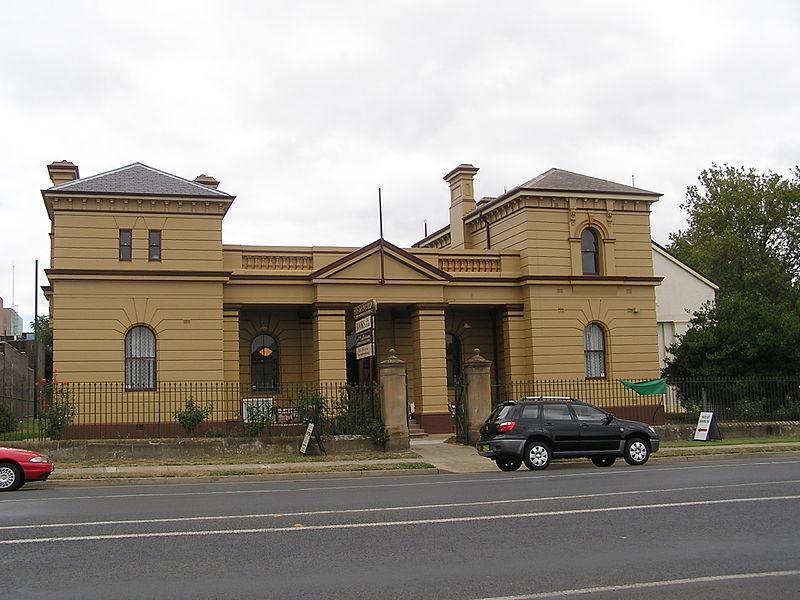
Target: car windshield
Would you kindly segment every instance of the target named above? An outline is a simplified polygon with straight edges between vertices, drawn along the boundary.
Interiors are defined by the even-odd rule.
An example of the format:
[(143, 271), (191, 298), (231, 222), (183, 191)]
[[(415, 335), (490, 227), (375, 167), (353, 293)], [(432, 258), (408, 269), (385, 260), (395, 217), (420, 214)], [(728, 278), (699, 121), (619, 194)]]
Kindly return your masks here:
[(496, 408), (489, 418), (489, 421), (495, 421), (502, 420), (506, 419), (514, 407), (514, 405), (501, 405)]

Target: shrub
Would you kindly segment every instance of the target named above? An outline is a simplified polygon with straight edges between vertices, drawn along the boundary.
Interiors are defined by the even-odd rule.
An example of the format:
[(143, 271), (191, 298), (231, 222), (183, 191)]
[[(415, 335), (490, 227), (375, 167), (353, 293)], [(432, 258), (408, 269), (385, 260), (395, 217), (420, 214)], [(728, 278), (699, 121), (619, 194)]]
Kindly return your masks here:
[(7, 433), (16, 431), (18, 421), (12, 410), (3, 404), (0, 404), (0, 433)]
[(309, 422), (313, 421), (320, 424), (324, 421), (326, 414), (326, 398), (319, 392), (315, 390), (310, 391), (304, 389), (300, 391), (298, 398), (298, 415), (303, 422)]
[(45, 393), (49, 397), (48, 408), (41, 413), (41, 423), (42, 431), (46, 437), (53, 439), (60, 439), (65, 429), (72, 424), (77, 411), (76, 405), (73, 401), (71, 392), (67, 386), (53, 383)]
[(382, 450), (385, 450), (389, 439), (389, 435), (384, 426), (383, 421), (376, 419), (367, 422), (360, 427), (359, 435), (369, 436), (375, 445)]
[(264, 429), (268, 427), (272, 422), (272, 413), (271, 406), (264, 404), (252, 404), (247, 407), (247, 418), (243, 420), (243, 427), (245, 435), (253, 437), (257, 437), (261, 435)]
[(210, 416), (213, 411), (213, 403), (203, 407), (196, 403), (191, 395), (185, 402), (184, 408), (176, 412), (174, 416), (180, 425), (190, 436), (194, 436), (198, 426)]

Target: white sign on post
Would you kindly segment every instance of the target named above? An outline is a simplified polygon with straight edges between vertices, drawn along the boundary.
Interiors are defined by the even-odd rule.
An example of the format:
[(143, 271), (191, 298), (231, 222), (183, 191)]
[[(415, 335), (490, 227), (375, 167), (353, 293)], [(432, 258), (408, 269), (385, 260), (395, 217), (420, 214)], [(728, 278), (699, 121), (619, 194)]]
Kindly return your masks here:
[(360, 319), (355, 322), (355, 333), (357, 334), (362, 332), (367, 331), (373, 328), (373, 321), (374, 317), (370, 315)]
[(374, 344), (370, 343), (365, 345), (356, 347), (356, 359), (359, 360), (373, 356), (375, 354), (374, 349)]
[(699, 417), (694, 436), (694, 441), (708, 441), (708, 437), (710, 432), (713, 418), (713, 412), (701, 412)]

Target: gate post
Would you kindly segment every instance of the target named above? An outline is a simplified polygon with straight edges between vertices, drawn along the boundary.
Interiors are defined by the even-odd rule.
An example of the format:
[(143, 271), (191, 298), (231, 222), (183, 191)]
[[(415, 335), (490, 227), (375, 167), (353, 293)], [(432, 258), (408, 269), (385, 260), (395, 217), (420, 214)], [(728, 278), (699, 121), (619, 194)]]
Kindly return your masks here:
[(490, 372), (491, 362), (481, 357), (479, 348), (475, 348), (472, 357), (463, 364), (464, 375), (467, 382), (465, 402), (466, 425), (469, 444), (474, 445), (480, 437), (479, 430), (492, 411), (491, 377)]
[(379, 379), (382, 390), (381, 395), (381, 413), (385, 429), (389, 436), (386, 449), (392, 451), (407, 450), (410, 446), (407, 411), (406, 366), (404, 361), (396, 357), (396, 351), (392, 348), (389, 352), (389, 358), (379, 363)]

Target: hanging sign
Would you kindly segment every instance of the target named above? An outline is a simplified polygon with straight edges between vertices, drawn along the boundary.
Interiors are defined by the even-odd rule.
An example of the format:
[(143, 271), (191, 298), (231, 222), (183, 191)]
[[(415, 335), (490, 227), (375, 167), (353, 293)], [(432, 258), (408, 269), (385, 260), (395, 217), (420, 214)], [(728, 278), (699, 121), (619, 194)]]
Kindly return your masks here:
[(374, 344), (370, 343), (362, 346), (356, 346), (356, 359), (360, 360), (374, 356), (375, 354)]
[(362, 332), (368, 331), (374, 328), (374, 316), (370, 315), (360, 319), (355, 322), (355, 333), (358, 334)]
[(373, 299), (358, 305), (354, 309), (354, 319), (357, 321), (367, 316), (377, 314), (377, 300)]
[(359, 333), (356, 334), (356, 347), (362, 346), (374, 343), (374, 332), (371, 330), (370, 330)]
[(699, 417), (694, 436), (694, 441), (707, 441), (716, 439), (722, 440), (718, 425), (713, 412), (701, 412)]

